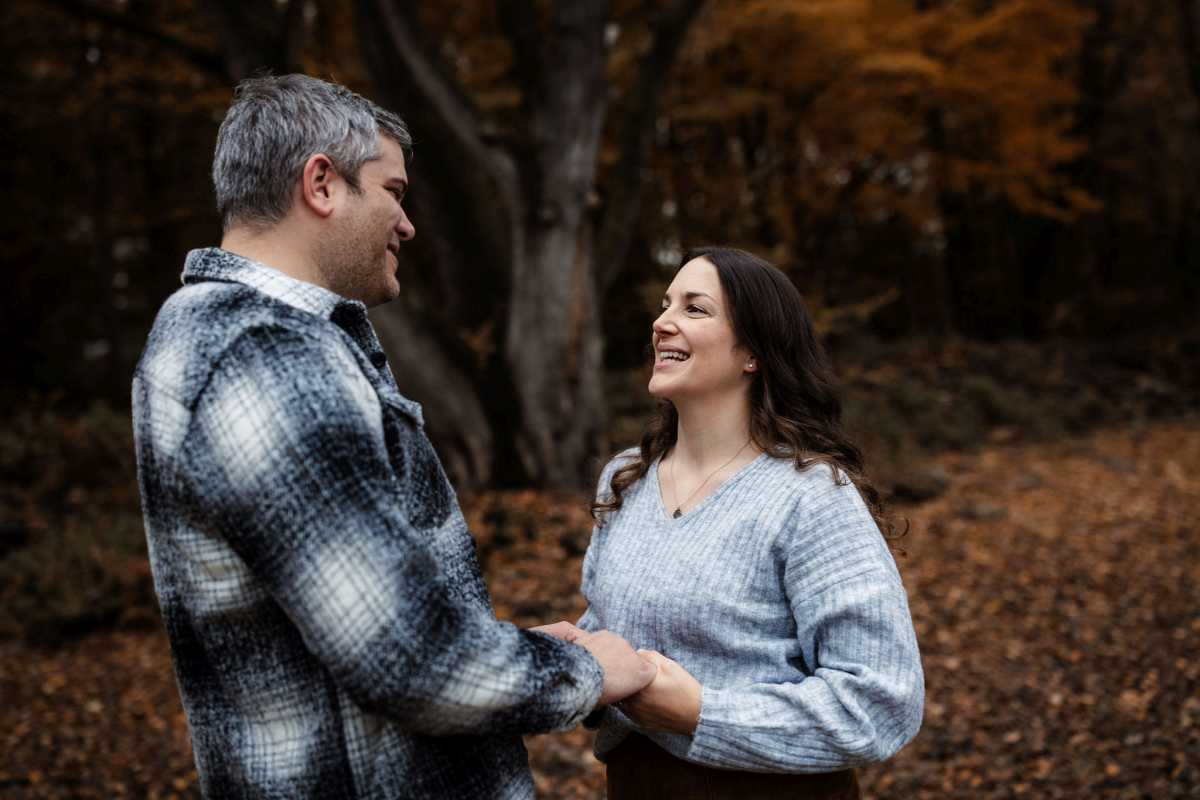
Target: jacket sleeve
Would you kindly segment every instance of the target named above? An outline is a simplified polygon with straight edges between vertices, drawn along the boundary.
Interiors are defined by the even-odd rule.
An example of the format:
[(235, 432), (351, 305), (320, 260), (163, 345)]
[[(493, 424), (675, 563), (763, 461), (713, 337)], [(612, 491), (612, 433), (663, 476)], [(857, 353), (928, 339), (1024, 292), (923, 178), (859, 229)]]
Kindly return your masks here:
[(603, 673), (587, 650), (496, 620), (487, 608), (455, 589), (452, 570), (427, 531), (416, 531), (400, 510), (399, 486), (385, 440), (380, 400), (341, 341), (271, 325), (244, 332), (226, 349), (195, 405), (183, 452), (185, 476), (200, 513), (242, 558), (297, 629), (308, 649), (362, 708), (390, 717), (412, 731), (436, 735), (539, 732), (571, 728), (591, 710), (600, 694)]
[(795, 682), (750, 685), (718, 689), (703, 687), (700, 720), (687, 753), (689, 760), (721, 767), (759, 771), (808, 773), (838, 770), (889, 758), (915, 736), (922, 720), (924, 691), (923, 674), (905, 591), (885, 542), (855, 487), (832, 485), (817, 497), (805, 497), (793, 513), (783, 550), (782, 572), (797, 632), (797, 647), (805, 665)]

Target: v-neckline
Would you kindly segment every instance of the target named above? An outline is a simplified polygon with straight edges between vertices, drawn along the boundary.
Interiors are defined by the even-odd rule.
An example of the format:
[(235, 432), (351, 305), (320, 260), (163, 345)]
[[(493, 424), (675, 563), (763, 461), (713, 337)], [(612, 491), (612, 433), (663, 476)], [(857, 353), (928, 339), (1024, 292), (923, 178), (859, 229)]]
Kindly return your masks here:
[(652, 463), (653, 476), (652, 483), (662, 518), (667, 524), (681, 524), (690, 519), (729, 487), (736, 482), (753, 467), (764, 459), (769, 457), (768, 453), (762, 452), (756, 457), (738, 469), (719, 484), (698, 503), (688, 511), (682, 513), (677, 517), (668, 509), (659, 475), (659, 467), (661, 463), (661, 456)]

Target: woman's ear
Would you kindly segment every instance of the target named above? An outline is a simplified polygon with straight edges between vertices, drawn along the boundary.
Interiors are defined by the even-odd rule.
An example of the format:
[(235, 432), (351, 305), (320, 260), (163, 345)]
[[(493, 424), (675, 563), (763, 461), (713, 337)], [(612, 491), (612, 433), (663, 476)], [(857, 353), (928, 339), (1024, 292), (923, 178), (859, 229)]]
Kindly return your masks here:
[(753, 356), (749, 356), (745, 364), (744, 372), (749, 373), (754, 373), (757, 369), (757, 361)]

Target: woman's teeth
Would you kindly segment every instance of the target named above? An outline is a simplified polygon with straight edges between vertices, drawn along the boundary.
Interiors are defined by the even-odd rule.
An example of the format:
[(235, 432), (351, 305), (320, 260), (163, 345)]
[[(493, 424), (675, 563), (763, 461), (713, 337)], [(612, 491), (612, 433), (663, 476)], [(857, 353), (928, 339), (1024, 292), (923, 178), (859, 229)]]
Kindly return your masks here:
[(666, 360), (685, 361), (691, 356), (688, 354), (672, 351), (665, 351), (660, 353), (660, 360)]

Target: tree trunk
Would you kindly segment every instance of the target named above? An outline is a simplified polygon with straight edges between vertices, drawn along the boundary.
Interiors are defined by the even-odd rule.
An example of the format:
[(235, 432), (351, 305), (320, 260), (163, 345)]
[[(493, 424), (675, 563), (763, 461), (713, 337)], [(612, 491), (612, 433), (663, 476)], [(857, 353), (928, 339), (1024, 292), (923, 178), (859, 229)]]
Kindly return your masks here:
[(532, 93), (527, 92), (527, 106), (532, 115), (533, 158), (529, 159), (521, 226), (526, 250), (512, 265), (504, 356), (514, 378), (520, 415), (514, 443), (524, 471), (551, 485), (579, 485), (589, 479), (587, 458), (595, 453), (604, 429), (604, 404), (599, 377), (603, 366), (603, 343), (595, 312), (597, 304), (591, 223), (587, 216), (588, 200), (593, 191), (595, 165), (607, 106), (606, 99), (604, 27), (608, 17), (608, 0), (577, 0), (558, 4), (553, 22), (556, 35), (543, 43), (543, 64), (535, 73)]
[(656, 41), (623, 118), (621, 167), (613, 177), (603, 216), (596, 213), (595, 168), (608, 107), (604, 32), (610, 16), (608, 0), (579, 0), (557, 3), (547, 23), (529, 0), (500, 0), (499, 17), (513, 46), (515, 76), (521, 88), (527, 128), (504, 138), (490, 132), (422, 34), (413, 10), (391, 0), (359, 0), (360, 31), (379, 100), (403, 115), (413, 128), (417, 154), (413, 163), (413, 217), (419, 234), (409, 247), (412, 261), (420, 266), (405, 289), (425, 302), (392, 304), (375, 315), (404, 389), (425, 406), (430, 431), (452, 475), (458, 482), (590, 486), (608, 425), (603, 383), (603, 293), (619, 273), (630, 242), (621, 223), (637, 212), (643, 158), (661, 86), (701, 0), (677, 0), (658, 18)]
[(910, 283), (917, 290), (909, 300), (910, 318), (918, 331), (944, 338), (957, 332), (955, 298), (952, 269), (961, 269), (963, 265), (957, 259), (961, 232), (954, 228), (955, 221), (960, 219), (958, 208), (961, 200), (950, 191), (945, 171), (945, 160), (950, 147), (941, 109), (934, 109), (927, 116), (929, 145), (938, 160), (938, 168), (941, 172), (938, 189), (938, 201), (943, 229), (943, 245), (934, 249), (927, 258), (913, 260)]

